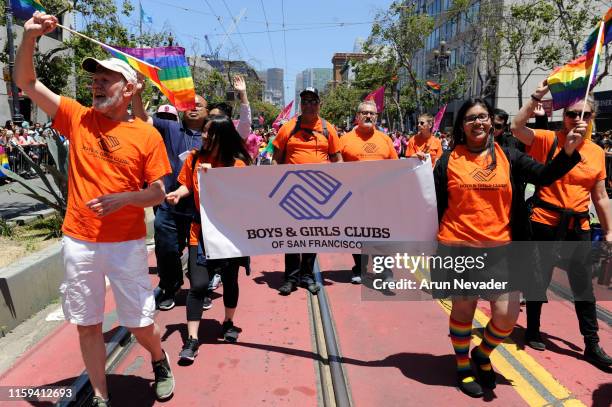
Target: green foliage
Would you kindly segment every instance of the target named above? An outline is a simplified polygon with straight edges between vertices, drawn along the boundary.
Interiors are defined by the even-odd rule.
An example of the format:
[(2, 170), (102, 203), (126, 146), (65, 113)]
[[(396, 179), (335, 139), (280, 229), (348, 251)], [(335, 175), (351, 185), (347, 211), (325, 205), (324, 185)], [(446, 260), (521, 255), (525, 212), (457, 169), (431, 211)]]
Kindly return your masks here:
[(263, 114), (265, 122), (265, 126), (271, 126), (273, 122), (276, 118), (280, 112), (280, 108), (270, 103), (263, 101), (255, 100), (250, 102), (252, 115), (253, 118), (257, 118), (261, 114)]
[(5, 237), (12, 237), (14, 234), (14, 226), (10, 224), (5, 220), (2, 218), (0, 218), (0, 236)]
[(224, 102), (226, 97), (226, 91), (229, 85), (224, 75), (223, 75), (217, 70), (206, 71), (203, 69), (192, 69), (192, 73), (194, 80), (195, 89), (197, 94), (203, 95), (209, 104)]
[(320, 114), (327, 120), (335, 124), (344, 127), (347, 123), (347, 119), (351, 124), (356, 113), (358, 105), (370, 91), (354, 87), (350, 87), (346, 84), (339, 84), (338, 86), (330, 90), (326, 93), (322, 95), (321, 102), (321, 109)]

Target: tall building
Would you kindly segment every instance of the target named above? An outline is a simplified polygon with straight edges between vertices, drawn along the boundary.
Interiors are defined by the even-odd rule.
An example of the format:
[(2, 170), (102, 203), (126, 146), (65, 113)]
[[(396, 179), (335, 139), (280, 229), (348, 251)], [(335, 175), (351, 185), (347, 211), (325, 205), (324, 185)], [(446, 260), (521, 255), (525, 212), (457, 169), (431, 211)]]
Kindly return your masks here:
[(332, 80), (332, 69), (328, 68), (310, 68), (301, 72), (296, 75), (295, 94), (295, 99), (296, 103), (299, 103), (299, 93), (307, 87), (316, 87), (322, 93)]
[(284, 90), (284, 73), (283, 69), (277, 68), (269, 68), (266, 72), (266, 90), (264, 100), (268, 101), (273, 104), (279, 107), (283, 108), (285, 103)]
[(332, 83), (334, 87), (342, 82), (351, 82), (355, 77), (354, 69), (351, 65), (352, 62), (364, 60), (368, 58), (368, 54), (360, 53), (335, 53), (332, 58), (333, 74), (333, 81)]

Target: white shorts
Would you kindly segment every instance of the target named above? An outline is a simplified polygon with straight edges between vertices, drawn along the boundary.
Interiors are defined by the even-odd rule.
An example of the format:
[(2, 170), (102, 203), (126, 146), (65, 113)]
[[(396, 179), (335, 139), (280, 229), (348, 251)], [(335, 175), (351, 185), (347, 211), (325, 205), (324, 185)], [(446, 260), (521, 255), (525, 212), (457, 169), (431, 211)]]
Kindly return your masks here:
[(100, 243), (84, 241), (64, 236), (62, 251), (65, 270), (64, 280), (60, 287), (63, 311), (66, 319), (72, 323), (85, 326), (102, 323), (104, 316), (106, 285), (104, 276), (108, 277), (115, 298), (117, 314), (120, 324), (126, 327), (144, 327), (154, 323), (155, 303), (152, 285), (148, 275), (147, 249), (144, 239), (109, 243)]

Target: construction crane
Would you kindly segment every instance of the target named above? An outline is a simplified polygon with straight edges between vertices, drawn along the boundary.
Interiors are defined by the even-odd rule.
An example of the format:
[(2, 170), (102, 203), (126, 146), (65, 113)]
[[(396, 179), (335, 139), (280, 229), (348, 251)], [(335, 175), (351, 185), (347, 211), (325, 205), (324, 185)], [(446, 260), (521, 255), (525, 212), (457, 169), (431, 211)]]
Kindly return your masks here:
[(239, 23), (246, 13), (247, 9), (243, 8), (240, 12), (237, 17), (233, 18), (232, 24), (226, 32), (225, 30), (225, 35), (223, 39), (219, 45), (214, 49), (211, 44), (208, 35), (204, 36), (209, 51), (209, 55), (204, 55), (217, 61), (219, 58), (219, 54), (226, 42), (229, 38), (234, 32), (236, 30)]

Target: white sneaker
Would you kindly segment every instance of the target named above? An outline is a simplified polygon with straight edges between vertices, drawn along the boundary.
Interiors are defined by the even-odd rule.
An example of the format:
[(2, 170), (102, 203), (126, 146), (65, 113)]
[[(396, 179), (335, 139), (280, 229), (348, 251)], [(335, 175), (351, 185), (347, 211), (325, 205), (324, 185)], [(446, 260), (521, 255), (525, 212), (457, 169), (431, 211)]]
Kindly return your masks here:
[(211, 287), (212, 290), (214, 290), (218, 289), (221, 284), (221, 277), (219, 274), (215, 274), (212, 280)]

